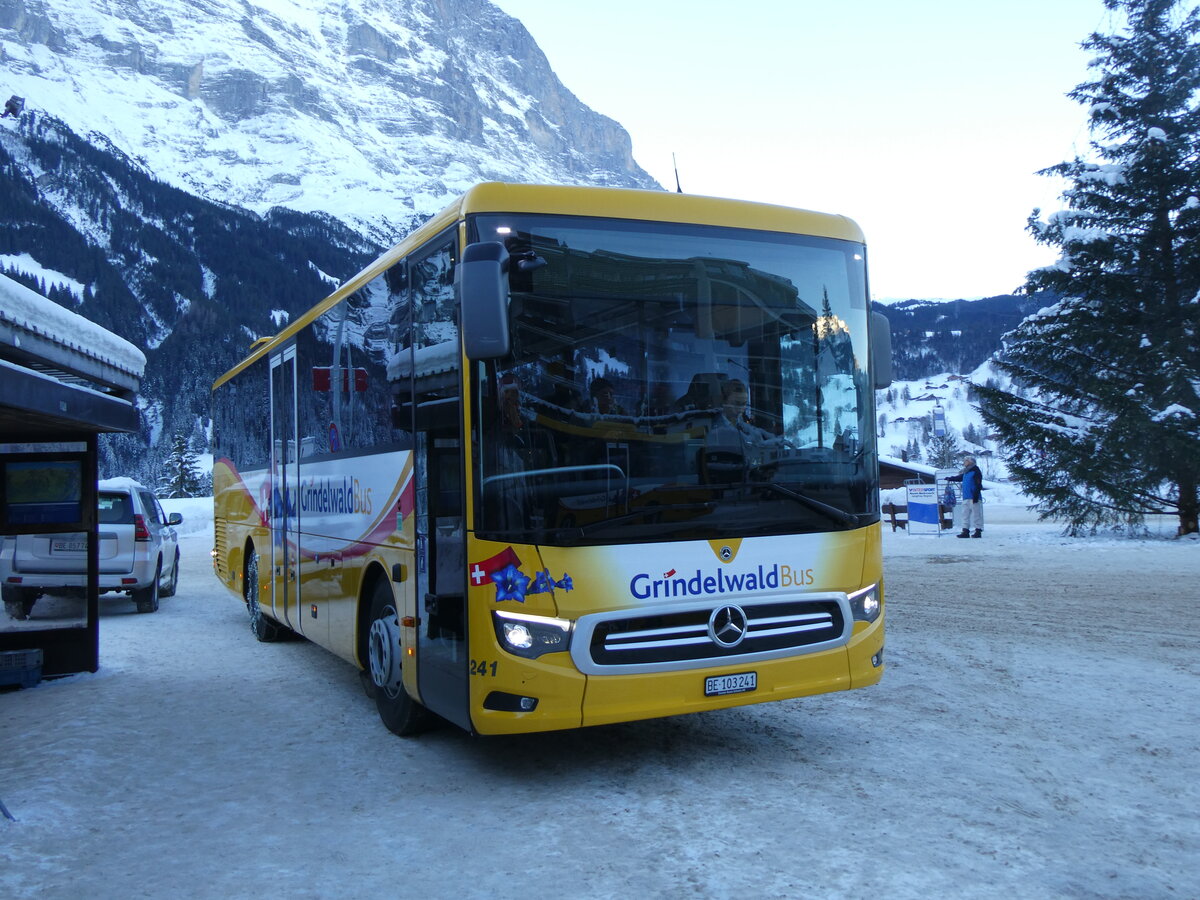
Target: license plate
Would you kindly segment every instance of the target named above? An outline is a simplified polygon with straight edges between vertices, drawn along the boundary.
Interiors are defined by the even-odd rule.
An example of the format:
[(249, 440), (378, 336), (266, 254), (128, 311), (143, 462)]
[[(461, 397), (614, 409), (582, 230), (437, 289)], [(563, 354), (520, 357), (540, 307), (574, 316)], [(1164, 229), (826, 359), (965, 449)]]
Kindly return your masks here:
[(87, 549), (87, 541), (79, 541), (56, 540), (52, 542), (52, 550), (55, 552), (85, 552)]
[(705, 681), (705, 696), (714, 696), (753, 691), (757, 689), (757, 672), (746, 672), (727, 675), (707, 677)]

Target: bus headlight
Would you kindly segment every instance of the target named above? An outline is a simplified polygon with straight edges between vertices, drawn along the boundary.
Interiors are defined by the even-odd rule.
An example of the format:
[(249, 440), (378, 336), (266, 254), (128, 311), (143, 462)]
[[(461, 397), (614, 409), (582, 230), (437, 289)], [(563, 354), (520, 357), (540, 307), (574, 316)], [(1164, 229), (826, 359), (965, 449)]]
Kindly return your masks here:
[(861, 590), (848, 595), (854, 621), (874, 622), (881, 612), (881, 606), (879, 585), (875, 584)]
[(569, 650), (572, 625), (570, 620), (499, 611), (493, 611), (493, 621), (499, 643), (503, 649), (516, 655), (528, 658), (536, 658), (546, 653)]
[(534, 644), (532, 632), (526, 624), (518, 622), (502, 622), (501, 626), (505, 642), (514, 650), (530, 650)]

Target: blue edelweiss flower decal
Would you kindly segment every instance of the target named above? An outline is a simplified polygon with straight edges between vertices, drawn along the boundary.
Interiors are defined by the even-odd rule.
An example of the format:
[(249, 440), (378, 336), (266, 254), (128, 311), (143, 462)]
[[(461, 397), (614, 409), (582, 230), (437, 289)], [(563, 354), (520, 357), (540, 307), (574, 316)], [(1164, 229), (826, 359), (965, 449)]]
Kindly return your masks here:
[(531, 579), (523, 574), (516, 565), (510, 564), (504, 568), (491, 574), (492, 580), (496, 583), (497, 591), (496, 601), (514, 600), (518, 602), (524, 602)]
[(549, 570), (541, 570), (536, 573), (532, 588), (527, 592), (531, 594), (550, 592), (554, 586), (554, 582), (550, 575)]

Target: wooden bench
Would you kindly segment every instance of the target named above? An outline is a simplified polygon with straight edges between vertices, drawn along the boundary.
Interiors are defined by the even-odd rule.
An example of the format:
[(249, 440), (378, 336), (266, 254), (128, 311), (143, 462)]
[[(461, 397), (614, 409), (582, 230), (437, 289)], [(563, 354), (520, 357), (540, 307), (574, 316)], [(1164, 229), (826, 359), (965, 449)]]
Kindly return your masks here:
[[(908, 504), (897, 504), (893, 502), (883, 504), (882, 511), (887, 516), (893, 532), (900, 528), (908, 528)], [(938, 508), (942, 530), (950, 530), (954, 529), (953, 509), (945, 507), (939, 503)]]

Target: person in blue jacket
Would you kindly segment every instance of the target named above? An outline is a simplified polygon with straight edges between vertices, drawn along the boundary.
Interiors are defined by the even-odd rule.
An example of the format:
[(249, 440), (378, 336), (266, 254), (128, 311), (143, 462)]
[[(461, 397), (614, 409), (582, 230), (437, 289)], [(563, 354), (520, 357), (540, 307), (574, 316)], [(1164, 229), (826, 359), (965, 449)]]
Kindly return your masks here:
[(962, 530), (956, 537), (963, 538), (981, 538), (983, 525), (982, 502), (982, 475), (974, 457), (968, 456), (964, 459), (962, 471), (957, 475), (948, 477), (947, 481), (962, 482)]

